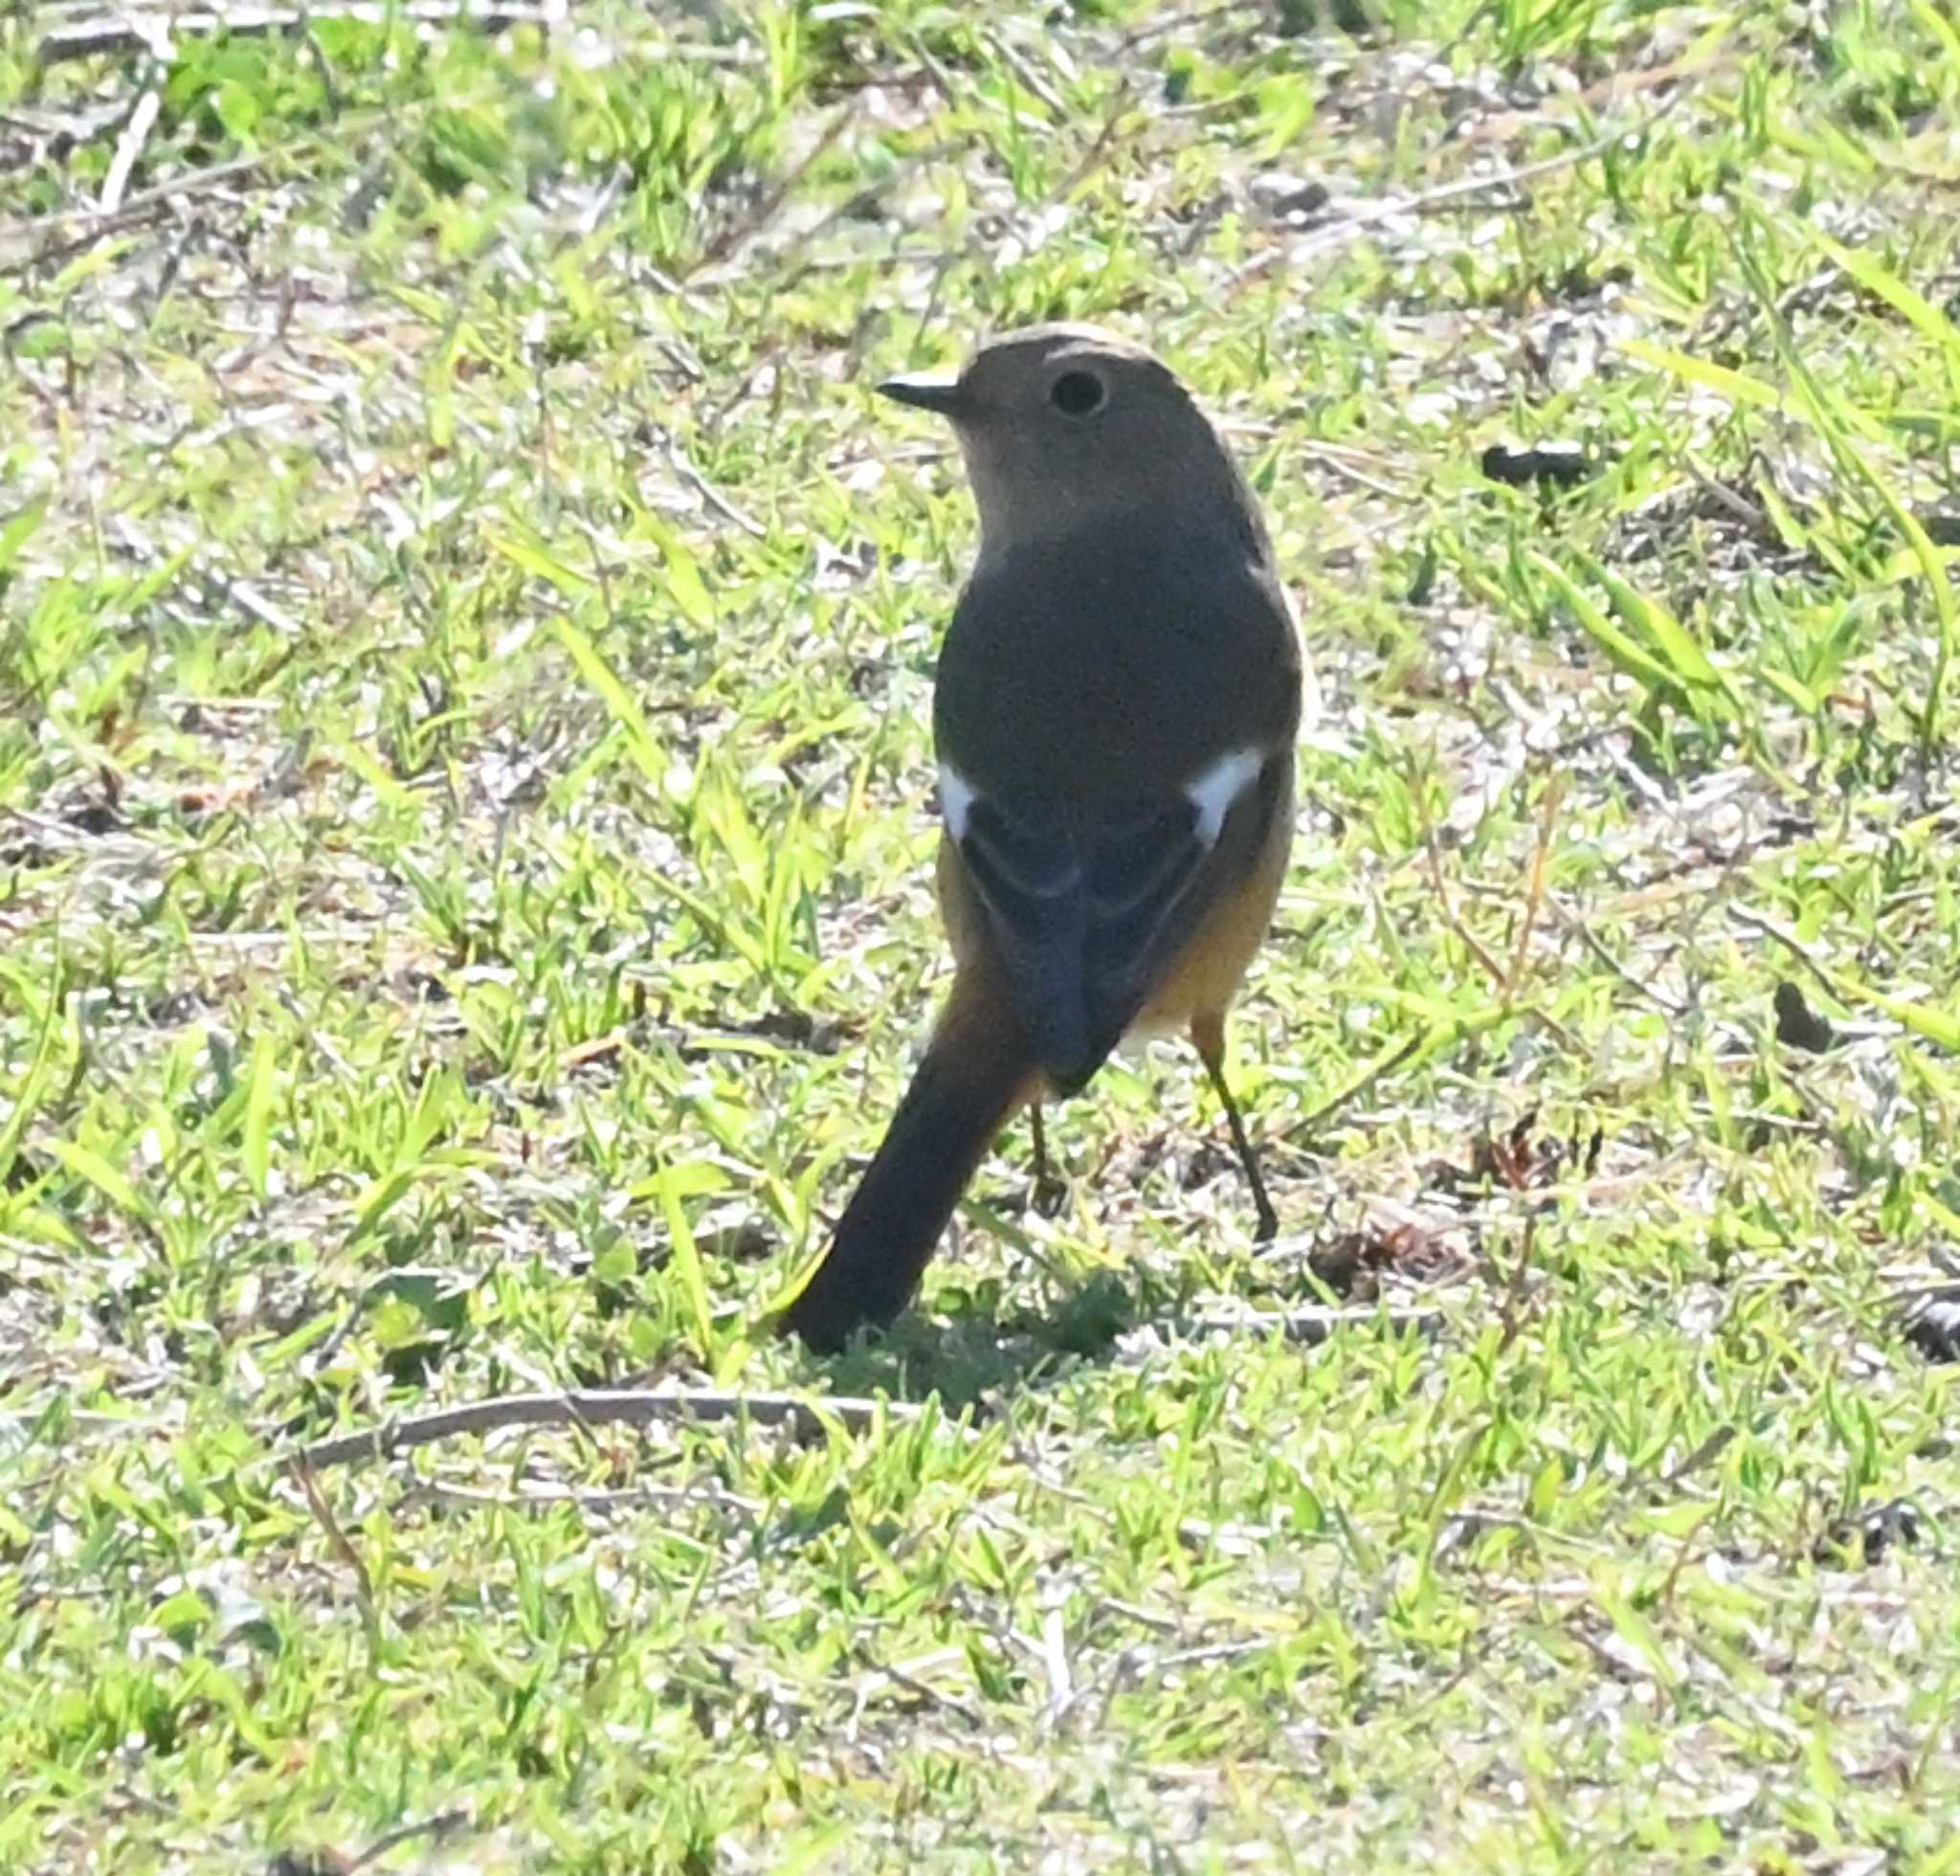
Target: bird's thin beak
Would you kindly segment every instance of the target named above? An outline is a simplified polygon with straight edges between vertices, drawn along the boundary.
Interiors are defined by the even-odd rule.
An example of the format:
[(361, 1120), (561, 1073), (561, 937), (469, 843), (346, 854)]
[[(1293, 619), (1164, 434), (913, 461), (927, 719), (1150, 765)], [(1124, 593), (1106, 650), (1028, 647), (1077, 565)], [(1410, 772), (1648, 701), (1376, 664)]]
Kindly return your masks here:
[(913, 374), (887, 379), (877, 386), (879, 393), (904, 404), (948, 417), (955, 415), (962, 406), (959, 379), (951, 377)]

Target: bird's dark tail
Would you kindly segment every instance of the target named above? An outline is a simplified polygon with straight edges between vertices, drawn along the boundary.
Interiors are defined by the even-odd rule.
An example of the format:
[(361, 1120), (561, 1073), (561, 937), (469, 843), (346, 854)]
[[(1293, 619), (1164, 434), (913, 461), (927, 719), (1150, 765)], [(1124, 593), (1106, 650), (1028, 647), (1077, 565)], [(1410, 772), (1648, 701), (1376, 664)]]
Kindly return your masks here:
[(1038, 1082), (1025, 1042), (984, 970), (962, 969), (929, 1045), (871, 1165), (848, 1204), (823, 1262), (780, 1319), (818, 1353), (835, 1351), (860, 1327), (887, 1324), (905, 1306), (967, 1184), (1000, 1128), (1035, 1092)]

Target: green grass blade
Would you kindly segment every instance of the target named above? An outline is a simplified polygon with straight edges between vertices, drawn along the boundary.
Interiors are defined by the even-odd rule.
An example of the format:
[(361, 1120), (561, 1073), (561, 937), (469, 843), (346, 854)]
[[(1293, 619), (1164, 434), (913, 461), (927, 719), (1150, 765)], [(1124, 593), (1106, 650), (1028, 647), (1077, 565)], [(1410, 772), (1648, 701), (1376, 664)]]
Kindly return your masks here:
[(554, 630), (590, 688), (597, 695), (624, 737), (627, 748), (644, 779), (657, 792), (663, 784), (667, 764), (642, 709), (589, 638), (570, 619), (559, 615), (552, 620)]
[(1737, 404), (1774, 410), (1781, 402), (1781, 393), (1772, 386), (1748, 374), (1637, 337), (1623, 336), (1615, 341), (1617, 348), (1633, 359), (1714, 392)]

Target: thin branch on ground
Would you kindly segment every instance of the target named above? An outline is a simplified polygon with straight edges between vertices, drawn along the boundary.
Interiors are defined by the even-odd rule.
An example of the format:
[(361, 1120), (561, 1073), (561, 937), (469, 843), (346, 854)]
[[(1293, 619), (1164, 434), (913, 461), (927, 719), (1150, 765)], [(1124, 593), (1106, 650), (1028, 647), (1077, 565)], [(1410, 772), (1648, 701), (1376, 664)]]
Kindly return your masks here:
[(760, 1518), (768, 1508), (760, 1501), (705, 1485), (669, 1486), (648, 1484), (618, 1489), (584, 1489), (567, 1486), (527, 1489), (510, 1493), (488, 1492), (452, 1485), (438, 1481), (418, 1482), (406, 1493), (404, 1503), (429, 1502), (466, 1508), (532, 1511), (570, 1507), (589, 1513), (663, 1507), (696, 1506), (730, 1513), (751, 1521)]
[[(230, 183), (241, 183), (330, 144), (345, 146), (375, 131), (398, 132), (403, 122), (432, 110), (432, 101), (420, 99), (387, 111), (367, 112), (300, 135), (257, 152), (190, 170), (126, 198), (111, 212), (98, 207), (64, 209), (0, 224), (0, 275), (51, 264), (85, 250), (95, 240), (140, 226), (174, 204), (214, 192)], [(45, 250), (33, 247), (42, 237), (68, 235)], [(24, 244), (28, 252), (10, 256), (7, 251), (12, 244)]]
[(1493, 211), (1516, 208), (1518, 187), (1592, 160), (1623, 143), (1642, 137), (1689, 96), (1694, 86), (1685, 82), (1667, 101), (1634, 124), (1615, 129), (1556, 155), (1509, 168), (1493, 175), (1461, 178), (1414, 195), (1348, 205), (1333, 219), (1294, 241), (1277, 243), (1245, 262), (1227, 279), (1221, 296), (1227, 302), (1254, 280), (1279, 267), (1338, 246), (1380, 223), (1457, 206), (1471, 196), (1494, 194), (1509, 198), (1491, 205)]
[(921, 1410), (908, 1404), (842, 1396), (805, 1397), (780, 1394), (738, 1394), (710, 1390), (665, 1389), (607, 1391), (588, 1390), (499, 1397), (390, 1422), (316, 1443), (292, 1455), (287, 1463), (296, 1469), (316, 1471), (351, 1462), (385, 1459), (412, 1447), (514, 1426), (584, 1426), (613, 1421), (638, 1426), (676, 1421), (702, 1424), (734, 1421), (791, 1431), (798, 1439), (816, 1439), (834, 1423), (852, 1433), (863, 1432), (881, 1420), (913, 1420)]
[(858, 112), (858, 100), (852, 99), (831, 116), (811, 144), (786, 172), (777, 178), (748, 218), (725, 228), (709, 242), (701, 257), (698, 271), (711, 274), (721, 264), (730, 262), (765, 232), (810, 170), (833, 148)]
[(429, 1837), (438, 1842), (472, 1822), (474, 1814), (468, 1806), (458, 1806), (398, 1826), (380, 1837), (347, 1865), (349, 1872), (357, 1871), (377, 1862), (390, 1851), (419, 1837)]
[(1223, 1311), (1180, 1317), (1167, 1327), (1182, 1337), (1224, 1333), (1237, 1335), (1278, 1334), (1305, 1346), (1319, 1346), (1343, 1329), (1385, 1329), (1394, 1334), (1414, 1334), (1427, 1338), (1439, 1334), (1444, 1323), (1439, 1310), (1367, 1306), (1348, 1308), (1304, 1306), (1281, 1311)]
[(494, 34), (523, 24), (549, 30), (564, 23), (569, 13), (568, 0), (546, 0), (541, 6), (498, 5), (479, 7), (460, 0), (406, 0), (386, 6), (375, 0), (354, 0), (350, 3), (291, 9), (248, 7), (171, 13), (135, 9), (59, 28), (43, 35), (34, 53), (40, 66), (107, 54), (162, 49), (160, 56), (167, 56), (173, 37), (246, 37), (304, 32), (315, 21), (344, 21), (383, 25), (398, 20), (409, 24), (473, 28)]
[(161, 110), (161, 92), (153, 87), (141, 94), (120, 136), (98, 199), (98, 213), (112, 214), (120, 208), (136, 163), (140, 158)]
[(1562, 904), (1554, 895), (1548, 894), (1545, 903), (1569, 931), (1576, 935), (1589, 951), (1625, 987), (1652, 1003), (1670, 1018), (1679, 1021), (1687, 1016), (1687, 1007), (1663, 994), (1651, 981), (1636, 976), (1612, 952), (1583, 915)]
[(1373, 1062), (1354, 1081), (1304, 1115), (1287, 1130), (1295, 1133), (1309, 1132), (1341, 1108), (1371, 1088), (1374, 1084), (1421, 1050), (1430, 1039), (1427, 1032), (1412, 1037), (1396, 1049)]

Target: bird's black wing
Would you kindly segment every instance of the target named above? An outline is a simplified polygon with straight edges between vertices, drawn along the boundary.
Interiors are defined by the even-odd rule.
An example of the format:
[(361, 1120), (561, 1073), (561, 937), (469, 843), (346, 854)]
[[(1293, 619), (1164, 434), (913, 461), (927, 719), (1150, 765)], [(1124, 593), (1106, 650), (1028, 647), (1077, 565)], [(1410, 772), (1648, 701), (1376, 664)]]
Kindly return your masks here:
[(975, 792), (949, 770), (941, 781), (946, 817), (1021, 1022), (1043, 1071), (1063, 1091), (1084, 1083), (1118, 1042), (1215, 903), (1244, 882), (1271, 827), (1291, 751), (1248, 752), (1187, 785), (1129, 803), (1082, 826), (1050, 820)]

